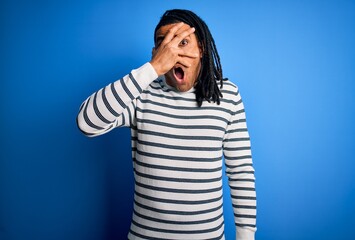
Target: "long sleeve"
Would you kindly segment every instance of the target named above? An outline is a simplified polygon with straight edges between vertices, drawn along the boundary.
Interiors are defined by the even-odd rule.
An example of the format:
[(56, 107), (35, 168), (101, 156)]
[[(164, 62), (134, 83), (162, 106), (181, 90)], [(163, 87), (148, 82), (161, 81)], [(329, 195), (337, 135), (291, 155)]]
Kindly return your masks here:
[(237, 90), (235, 109), (224, 136), (223, 147), (227, 174), (230, 188), (235, 219), (237, 240), (249, 240), (254, 239), (256, 228), (256, 203), (255, 180), (254, 171), (251, 154), (250, 140), (247, 128), (244, 106), (238, 90)]
[(101, 135), (111, 130), (116, 127), (123, 126), (129, 126), (128, 114), (131, 117), (133, 111), (134, 111), (133, 107), (137, 97), (139, 97), (143, 90), (147, 88), (151, 82), (155, 80), (158, 77), (154, 69), (149, 62), (137, 69), (131, 71), (133, 72), (114, 82), (94, 93), (83, 102), (80, 108), (77, 118), (77, 123), (80, 130), (87, 136), (96, 136)]

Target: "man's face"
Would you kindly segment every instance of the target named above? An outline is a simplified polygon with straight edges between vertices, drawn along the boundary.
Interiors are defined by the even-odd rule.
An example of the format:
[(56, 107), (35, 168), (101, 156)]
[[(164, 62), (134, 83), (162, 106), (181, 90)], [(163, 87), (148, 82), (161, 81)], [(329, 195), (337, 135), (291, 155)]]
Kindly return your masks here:
[[(178, 62), (175, 65), (172, 69), (165, 74), (166, 82), (171, 86), (175, 88), (179, 91), (184, 92), (190, 90), (194, 86), (200, 71), (201, 67), (201, 59), (202, 53), (201, 48), (198, 42), (195, 34), (193, 33), (188, 36), (181, 41), (178, 46), (179, 47), (190, 53), (196, 53), (201, 57), (195, 58), (190, 58), (186, 57), (186, 61), (191, 65), (189, 67), (185, 66)], [(160, 27), (156, 32), (155, 47), (156, 49), (159, 46), (168, 32), (175, 24), (171, 24)], [(189, 25), (185, 24), (177, 31), (176, 35), (191, 27)]]

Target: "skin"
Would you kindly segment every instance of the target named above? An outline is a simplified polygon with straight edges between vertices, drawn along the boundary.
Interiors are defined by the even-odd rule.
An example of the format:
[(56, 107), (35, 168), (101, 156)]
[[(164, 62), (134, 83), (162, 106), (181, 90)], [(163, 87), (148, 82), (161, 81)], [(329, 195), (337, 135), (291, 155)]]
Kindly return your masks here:
[[(175, 88), (179, 91), (184, 92), (190, 90), (195, 84), (201, 68), (201, 63), (202, 51), (200, 46), (194, 33), (195, 29), (184, 23), (180, 22), (180, 23), (171, 24), (163, 26), (157, 30), (156, 34), (155, 45), (152, 54), (151, 64), (156, 71), (158, 75), (165, 75), (167, 84)], [(182, 80), (175, 73), (175, 68), (180, 67), (184, 72)]]

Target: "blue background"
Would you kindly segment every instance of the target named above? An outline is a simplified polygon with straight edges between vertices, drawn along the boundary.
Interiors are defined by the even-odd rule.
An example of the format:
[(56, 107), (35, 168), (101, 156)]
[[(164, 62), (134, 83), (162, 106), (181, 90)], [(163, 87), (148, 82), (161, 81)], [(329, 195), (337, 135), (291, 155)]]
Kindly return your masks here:
[[(119, 129), (94, 139), (85, 138), (76, 127), (75, 119), (80, 105), (90, 94), (150, 60), (154, 28), (165, 9), (186, 8), (195, 11), (207, 22), (213, 34), (220, 54), (225, 75), (239, 86), (246, 108), (256, 171), (258, 200), (257, 239), (269, 240), (316, 239), (354, 239), (355, 229), (354, 125), (355, 57), (355, 1), (326, 0), (320, 1), (207, 1), (37, 1), (8, 1), (1, 1), (0, 11), (1, 35), (0, 95), (1, 113), (0, 212), (0, 240), (34, 239), (125, 239), (129, 228), (132, 208), (133, 180), (129, 135), (129, 129)], [(234, 239), (234, 232), (230, 201), (226, 187), (226, 240)]]

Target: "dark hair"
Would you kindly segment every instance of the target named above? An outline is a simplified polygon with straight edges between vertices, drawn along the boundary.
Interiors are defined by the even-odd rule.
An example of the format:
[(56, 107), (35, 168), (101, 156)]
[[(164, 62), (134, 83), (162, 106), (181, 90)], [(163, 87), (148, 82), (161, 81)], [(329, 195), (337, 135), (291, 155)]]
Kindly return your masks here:
[(157, 31), (160, 27), (174, 23), (183, 22), (190, 26), (195, 28), (195, 33), (198, 41), (202, 48), (203, 54), (201, 61), (201, 69), (197, 79), (197, 82), (195, 87), (196, 99), (198, 106), (201, 106), (204, 100), (216, 102), (220, 105), (220, 100), (223, 96), (218, 86), (217, 81), (219, 80), (221, 88), (223, 87), (223, 77), (219, 54), (218, 54), (214, 40), (208, 27), (204, 21), (192, 11), (179, 9), (172, 9), (174, 10), (169, 10), (164, 13), (156, 27), (154, 33), (154, 40)]

